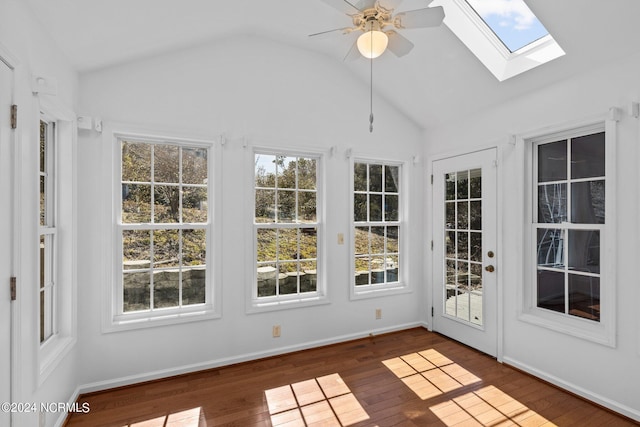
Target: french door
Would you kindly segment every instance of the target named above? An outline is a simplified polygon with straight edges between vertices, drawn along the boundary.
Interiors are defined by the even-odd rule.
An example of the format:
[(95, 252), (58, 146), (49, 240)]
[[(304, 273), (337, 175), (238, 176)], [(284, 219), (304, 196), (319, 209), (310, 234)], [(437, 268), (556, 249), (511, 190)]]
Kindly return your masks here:
[[(11, 202), (12, 162), (13, 153), (12, 146), (12, 134), (10, 120), (10, 113), (12, 101), (12, 70), (0, 59), (0, 403), (11, 402), (11, 305), (10, 286), (12, 243), (11, 209), (14, 209)], [(4, 410), (0, 414), (0, 426), (10, 426), (10, 413)]]
[(497, 275), (499, 271), (496, 261), (497, 202), (496, 195), (497, 176), (496, 165), (496, 148), (479, 151), (439, 160), (433, 162), (433, 253), (433, 288), (433, 330), (443, 334), (493, 356), (497, 356)]

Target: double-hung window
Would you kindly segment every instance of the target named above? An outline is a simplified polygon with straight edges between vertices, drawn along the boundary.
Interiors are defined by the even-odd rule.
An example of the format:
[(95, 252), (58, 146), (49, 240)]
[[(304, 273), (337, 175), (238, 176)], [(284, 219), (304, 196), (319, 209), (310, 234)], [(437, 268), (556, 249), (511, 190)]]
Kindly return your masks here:
[(603, 125), (595, 125), (573, 131), (531, 140), (532, 174), (531, 185), (531, 210), (530, 259), (531, 284), (527, 293), (529, 297), (528, 305), (544, 324), (548, 326), (608, 343), (612, 317), (614, 288), (610, 266), (613, 255), (606, 249), (610, 246), (611, 194), (612, 144)]
[(117, 182), (116, 231), (117, 272), (114, 319), (118, 321), (155, 320), (206, 313), (212, 311), (211, 230), (210, 188), (211, 176), (211, 145), (121, 136), (118, 140), (119, 178)]
[(58, 291), (56, 277), (57, 241), (56, 212), (57, 206), (56, 187), (55, 152), (56, 122), (43, 117), (40, 121), (39, 146), (39, 183), (40, 193), (39, 216), (39, 296), (38, 300), (39, 308), (39, 339), (42, 344), (56, 334), (56, 305)]
[(365, 294), (373, 291), (397, 288), (402, 286), (402, 257), (400, 239), (402, 235), (402, 165), (397, 163), (360, 160), (355, 159), (353, 166), (352, 205), (353, 209), (352, 218), (353, 254), (351, 260), (354, 270), (352, 293)]
[(254, 151), (254, 213), (253, 217), (254, 239), (255, 273), (252, 292), (252, 307), (277, 307), (284, 303), (318, 301), (324, 294), (321, 261), (319, 256), (321, 235), (319, 168), (320, 159), (319, 155), (300, 153), (264, 151)]

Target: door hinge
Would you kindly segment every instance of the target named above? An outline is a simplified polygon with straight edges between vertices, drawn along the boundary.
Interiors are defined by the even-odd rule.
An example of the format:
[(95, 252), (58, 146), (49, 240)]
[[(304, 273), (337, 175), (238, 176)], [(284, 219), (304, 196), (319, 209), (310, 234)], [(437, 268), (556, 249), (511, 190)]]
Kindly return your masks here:
[(11, 277), (10, 280), (10, 293), (11, 301), (15, 301), (16, 300), (17, 288), (17, 284), (16, 277)]
[(431, 248), (432, 252), (434, 248), (434, 243), (432, 239), (431, 241)]
[(431, 317), (434, 317), (434, 308), (432, 305), (431, 310)]
[(11, 129), (16, 129), (17, 127), (17, 117), (18, 113), (17, 109), (17, 105), (13, 104), (14, 105), (11, 105), (10, 119), (11, 125)]
[(434, 180), (434, 176), (432, 173), (430, 179), (431, 179), (431, 183), (433, 186)]

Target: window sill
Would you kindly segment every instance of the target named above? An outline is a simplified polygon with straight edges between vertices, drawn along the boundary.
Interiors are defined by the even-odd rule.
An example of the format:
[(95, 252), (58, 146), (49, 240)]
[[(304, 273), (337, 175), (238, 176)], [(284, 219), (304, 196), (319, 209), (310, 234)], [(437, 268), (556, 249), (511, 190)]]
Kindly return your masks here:
[(316, 295), (315, 296), (301, 297), (290, 299), (253, 300), (248, 304), (246, 312), (247, 314), (251, 314), (283, 310), (322, 305), (329, 304), (330, 302), (326, 296)]
[(107, 333), (132, 330), (156, 327), (172, 325), (193, 322), (220, 318), (222, 314), (208, 306), (204, 306), (197, 310), (191, 309), (187, 311), (185, 310), (173, 310), (151, 316), (141, 317), (126, 314), (115, 316), (103, 326), (103, 333)]
[(52, 337), (43, 344), (41, 345), (39, 355), (39, 384), (42, 384), (75, 345), (76, 339), (70, 336), (62, 336), (58, 334)]
[(377, 285), (371, 285), (351, 286), (351, 291), (350, 300), (356, 300), (380, 297), (384, 297), (392, 295), (411, 293), (413, 291), (405, 284), (400, 282), (395, 284)]
[(519, 314), (518, 318), (521, 321), (545, 328), (574, 337), (596, 343), (613, 348), (616, 348), (615, 334), (603, 321), (599, 322), (595, 322), (584, 319), (569, 317), (564, 314), (559, 314), (542, 309), (536, 308), (531, 308)]

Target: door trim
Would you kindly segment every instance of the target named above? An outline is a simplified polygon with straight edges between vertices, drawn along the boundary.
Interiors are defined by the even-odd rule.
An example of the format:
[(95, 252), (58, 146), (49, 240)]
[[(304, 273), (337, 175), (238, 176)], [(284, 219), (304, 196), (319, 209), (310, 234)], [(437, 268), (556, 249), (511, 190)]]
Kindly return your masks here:
[[(433, 298), (434, 292), (433, 273), (433, 250), (431, 246), (434, 236), (433, 211), (433, 186), (431, 180), (434, 162), (441, 160), (491, 149), (495, 149), (497, 166), (496, 177), (496, 219), (497, 223), (496, 230), (496, 265), (504, 266), (502, 252), (503, 243), (504, 201), (503, 197), (504, 162), (505, 153), (516, 151), (515, 139), (511, 135), (492, 143), (478, 145), (472, 148), (460, 148), (431, 155), (426, 158), (424, 182), (427, 190), (424, 201), (423, 210), (426, 214), (425, 220), (428, 224), (425, 228), (425, 248), (426, 260), (424, 270), (424, 276), (427, 280), (425, 316), (427, 320), (427, 330), (433, 331), (434, 321), (432, 315), (432, 308), (435, 302)], [(504, 273), (504, 267), (500, 267), (502, 273), (497, 275), (496, 283), (497, 291), (496, 300), (497, 320), (497, 342), (496, 357), (497, 361), (502, 363), (504, 352)]]

